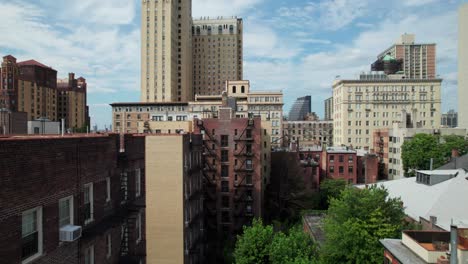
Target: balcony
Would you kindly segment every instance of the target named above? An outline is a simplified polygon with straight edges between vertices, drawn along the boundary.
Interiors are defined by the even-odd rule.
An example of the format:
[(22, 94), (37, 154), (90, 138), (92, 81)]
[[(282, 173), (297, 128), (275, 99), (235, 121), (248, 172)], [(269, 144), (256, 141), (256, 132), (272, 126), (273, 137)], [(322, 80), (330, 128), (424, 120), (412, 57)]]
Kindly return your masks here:
[(253, 139), (252, 135), (247, 135), (244, 137), (239, 137), (234, 139), (234, 141), (254, 141), (254, 137)]
[(234, 170), (236, 172), (253, 172), (253, 166), (243, 166), (239, 167), (235, 167)]

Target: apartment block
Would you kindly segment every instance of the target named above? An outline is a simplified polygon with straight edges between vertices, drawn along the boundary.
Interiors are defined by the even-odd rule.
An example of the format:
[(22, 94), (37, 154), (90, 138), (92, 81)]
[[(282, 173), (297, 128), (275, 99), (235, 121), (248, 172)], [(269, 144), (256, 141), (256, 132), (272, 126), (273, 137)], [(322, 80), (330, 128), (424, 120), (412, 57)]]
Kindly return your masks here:
[(26, 134), (27, 132), (27, 113), (23, 112), (13, 112), (9, 110), (5, 109), (0, 109), (0, 135), (15, 134)]
[(0, 188), (0, 258), (3, 263), (61, 263), (65, 264), (100, 263), (145, 263), (145, 246), (144, 171), (144, 138), (140, 137), (127, 136), (121, 140), (117, 135), (102, 135), (86, 136), (77, 135), (64, 137), (54, 136), (13, 136), (1, 138), (0, 165), (2, 169), (0, 175), (4, 181)]
[(283, 135), (289, 142), (293, 142), (297, 144), (301, 147), (314, 146), (333, 146), (333, 121), (324, 121), (318, 120), (316, 121), (283, 121)]
[(195, 263), (203, 263), (204, 249), (203, 243), (204, 239), (203, 204), (203, 188), (202, 163), (203, 143), (201, 135), (187, 134), (183, 135), (146, 135), (146, 219), (147, 227), (146, 231), (147, 259), (148, 263), (184, 263), (188, 264)]
[(73, 130), (86, 128), (90, 128), (90, 122), (87, 110), (87, 85), (86, 80), (82, 77), (75, 79), (75, 73), (69, 73), (68, 79), (59, 79), (57, 84), (58, 96), (58, 103), (57, 107), (59, 119), (64, 119), (66, 129)]
[(458, 112), (460, 116), (459, 119), (459, 127), (468, 129), (468, 106), (464, 98), (468, 98), (468, 4), (464, 2), (459, 9), (458, 16), (458, 82)]
[(207, 246), (218, 252), (223, 248), (222, 242), (242, 232), (242, 227), (250, 223), (253, 217), (262, 217), (263, 189), (266, 182), (266, 176), (269, 171), (269, 153), (264, 153), (263, 149), (268, 149), (268, 144), (266, 139), (267, 133), (262, 129), (261, 118), (257, 117), (251, 118), (237, 118), (233, 116), (231, 108), (226, 107), (222, 109), (219, 117), (196, 120), (195, 132), (203, 135), (204, 147), (204, 167), (203, 171), (205, 182), (205, 205), (208, 240), (212, 242)]
[(159, 1), (143, 0), (141, 10), (141, 102), (187, 102), (191, 100), (193, 95), (192, 90), (192, 36), (191, 32), (192, 28), (192, 1)]
[(336, 80), (333, 86), (334, 113), (333, 124), (334, 133), (333, 140), (335, 145), (344, 145), (370, 149), (373, 145), (374, 140), (373, 130), (378, 129), (391, 128), (394, 122), (400, 122), (403, 118), (418, 128), (440, 128), (441, 106), (441, 79), (427, 79), (423, 80), (409, 79), (394, 79), (388, 76), (386, 79), (374, 80)]
[[(396, 43), (378, 55), (378, 61), (372, 65), (372, 71), (384, 71), (388, 74), (393, 74), (401, 71), (407, 79), (432, 79), (436, 78), (436, 44), (430, 43), (420, 44), (415, 42), (415, 34), (403, 34), (396, 42)], [(389, 60), (389, 55), (393, 59)]]
[(0, 106), (14, 112), (26, 112), (28, 115), (28, 120), (33, 120), (39, 118), (47, 118), (51, 120), (57, 120), (57, 71), (41, 63), (34, 60), (30, 60), (21, 62), (17, 62), (15, 57), (8, 55), (3, 58), (0, 77), (1, 75), (2, 90), (0, 94)]
[(220, 95), (225, 89), (225, 83), (227, 80), (232, 81), (238, 81), (243, 79), (243, 24), (242, 19), (234, 17), (228, 18), (219, 17), (215, 19), (206, 18), (194, 19), (192, 28), (193, 42), (192, 52), (193, 54), (193, 90), (194, 96), (199, 95)]
[(300, 121), (305, 120), (306, 116), (310, 113), (311, 113), (311, 96), (305, 96), (303, 97), (297, 98), (293, 105), (292, 106), (289, 113), (288, 118), (289, 121)]
[(356, 150), (349, 149), (344, 147), (331, 147), (326, 149), (323, 155), (321, 167), (323, 172), (324, 178), (342, 179), (346, 180), (350, 184), (357, 184), (357, 154)]
[(324, 101), (324, 120), (333, 120), (333, 108), (334, 110), (333, 103), (333, 97), (330, 97)]

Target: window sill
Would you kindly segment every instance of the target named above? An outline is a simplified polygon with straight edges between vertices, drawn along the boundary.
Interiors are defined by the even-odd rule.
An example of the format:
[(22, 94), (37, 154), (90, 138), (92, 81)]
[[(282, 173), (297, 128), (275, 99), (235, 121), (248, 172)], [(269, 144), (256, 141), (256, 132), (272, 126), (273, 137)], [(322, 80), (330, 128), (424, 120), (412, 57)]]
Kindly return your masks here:
[(27, 264), (32, 262), (43, 256), (42, 252), (38, 252), (40, 253), (37, 253), (34, 255), (22, 261), (21, 264)]
[(93, 218), (85, 220), (84, 225), (87, 225), (93, 222), (95, 220)]

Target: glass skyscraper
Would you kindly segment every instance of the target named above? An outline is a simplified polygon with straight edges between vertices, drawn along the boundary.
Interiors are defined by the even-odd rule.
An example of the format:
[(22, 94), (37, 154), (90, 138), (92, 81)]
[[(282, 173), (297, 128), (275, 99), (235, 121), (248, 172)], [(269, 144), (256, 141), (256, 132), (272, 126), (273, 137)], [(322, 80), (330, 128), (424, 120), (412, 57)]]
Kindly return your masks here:
[(304, 120), (305, 116), (309, 113), (311, 112), (311, 96), (304, 96), (306, 97), (301, 97), (296, 100), (291, 109), (289, 113), (288, 120), (291, 121), (299, 121)]

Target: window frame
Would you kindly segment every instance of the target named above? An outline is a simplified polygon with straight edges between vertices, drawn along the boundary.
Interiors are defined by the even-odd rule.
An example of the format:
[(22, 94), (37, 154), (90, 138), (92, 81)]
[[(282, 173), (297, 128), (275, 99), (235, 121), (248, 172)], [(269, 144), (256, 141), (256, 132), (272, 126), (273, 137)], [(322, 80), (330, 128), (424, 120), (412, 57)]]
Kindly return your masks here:
[[(85, 183), (83, 193), (84, 191), (83, 198), (85, 199), (86, 197), (85, 192), (86, 188), (89, 188), (90, 191), (89, 192), (90, 214), (90, 218), (84, 220), (84, 225), (86, 225), (94, 221), (94, 189), (92, 181), (91, 183), (86, 184)], [(87, 204), (84, 202), (85, 200), (83, 200), (83, 205)]]
[[(21, 225), (23, 225), (23, 217), (28, 214), (33, 212), (36, 211), (36, 230), (38, 238), (37, 239), (37, 252), (34, 254), (26, 258), (21, 260), (21, 264), (24, 264), (29, 263), (35, 260), (41, 256), (42, 256), (43, 252), (43, 221), (42, 217), (43, 213), (42, 210), (43, 210), (41, 206), (40, 206), (22, 212)], [(23, 244), (21, 241), (21, 249), (23, 249)], [(21, 239), (23, 239), (23, 235), (21, 232)], [(21, 258), (23, 258), (22, 255)]]
[(72, 195), (70, 196), (59, 199), (58, 203), (59, 211), (59, 215), (58, 213), (59, 219), (58, 218), (59, 224), (59, 229), (65, 226), (67, 225), (61, 225), (60, 204), (61, 202), (66, 201), (68, 200), (70, 204), (69, 209), (69, 215), (70, 221), (69, 225), (74, 225), (74, 196)]
[(109, 232), (106, 236), (106, 258), (109, 259), (112, 255), (112, 234), (110, 233)]
[(141, 169), (139, 168), (135, 170), (135, 197), (137, 198), (141, 196)]
[(106, 202), (110, 202), (111, 200), (111, 182), (110, 177), (106, 177)]
[(137, 235), (136, 244), (139, 244), (142, 239), (142, 217), (141, 212), (138, 212), (138, 213), (136, 221), (136, 227)]

